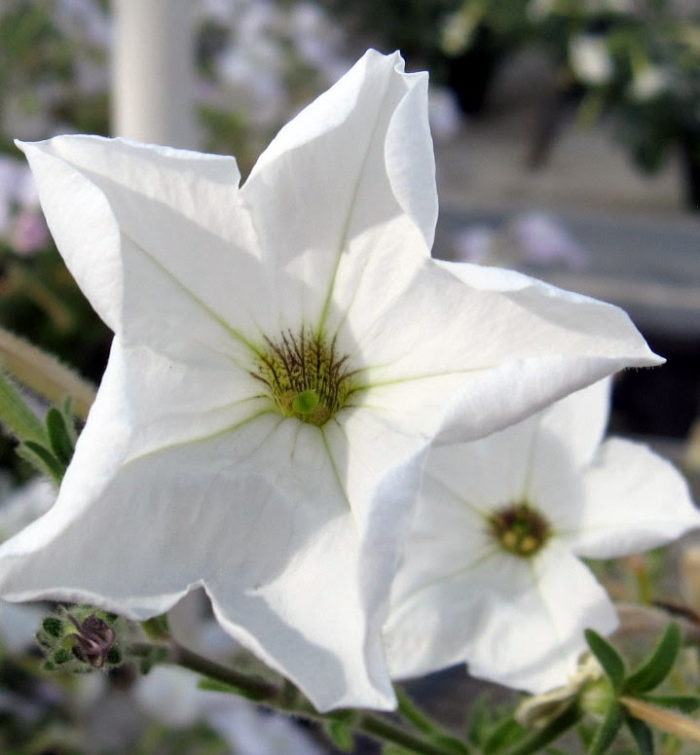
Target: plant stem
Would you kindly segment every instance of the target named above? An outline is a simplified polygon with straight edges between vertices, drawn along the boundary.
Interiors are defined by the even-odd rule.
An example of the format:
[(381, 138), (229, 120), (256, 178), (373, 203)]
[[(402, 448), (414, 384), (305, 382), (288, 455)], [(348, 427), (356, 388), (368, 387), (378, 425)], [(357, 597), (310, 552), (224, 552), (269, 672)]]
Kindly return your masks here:
[[(309, 701), (300, 693), (296, 696), (291, 696), (282, 687), (259, 678), (248, 675), (217, 663), (171, 641), (169, 655), (166, 662), (178, 665), (231, 687), (260, 704), (288, 714), (322, 723), (328, 723), (332, 718), (332, 713), (328, 716), (317, 712)], [(387, 718), (377, 714), (358, 711), (355, 716), (348, 719), (347, 726), (358, 733), (380, 741), (393, 743), (417, 755), (453, 755), (453, 752), (413, 734)], [(290, 703), (290, 699), (295, 697), (295, 701)]]
[(211, 679), (217, 680), (237, 689), (251, 698), (261, 702), (274, 704), (274, 700), (280, 696), (280, 689), (275, 685), (264, 680), (244, 674), (233, 669), (219, 664), (180, 645), (173, 642), (171, 646), (170, 662), (196, 672)]

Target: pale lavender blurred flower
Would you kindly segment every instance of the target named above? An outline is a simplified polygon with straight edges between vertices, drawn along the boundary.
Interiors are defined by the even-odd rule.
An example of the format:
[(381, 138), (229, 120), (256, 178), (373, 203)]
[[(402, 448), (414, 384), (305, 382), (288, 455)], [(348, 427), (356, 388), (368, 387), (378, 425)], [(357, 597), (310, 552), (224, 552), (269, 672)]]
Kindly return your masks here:
[(9, 239), (10, 246), (15, 252), (21, 255), (29, 255), (46, 247), (49, 242), (49, 233), (43, 216), (38, 208), (23, 208), (16, 216)]
[(77, 39), (94, 47), (105, 49), (110, 45), (112, 32), (110, 18), (94, 0), (55, 0), (52, 17), (55, 22), (62, 32), (72, 39)]
[(0, 240), (4, 240), (18, 254), (30, 254), (46, 246), (49, 240), (48, 230), (39, 206), (36, 188), (31, 172), (24, 163), (9, 157), (0, 157)]
[(542, 212), (528, 212), (515, 217), (508, 226), (507, 232), (514, 240), (520, 249), (523, 261), (536, 265), (549, 265), (553, 263), (560, 262), (573, 269), (581, 269), (585, 264), (588, 255), (560, 221), (550, 214)]
[(587, 259), (587, 253), (559, 220), (545, 212), (528, 212), (516, 216), (498, 229), (482, 224), (477, 224), (466, 227), (453, 236), (452, 245), (455, 259), (484, 265), (511, 267), (544, 267), (558, 264), (576, 270), (584, 269)]
[(339, 26), (333, 23), (327, 14), (316, 4), (309, 2), (301, 2), (291, 8), (289, 14), (289, 35), (303, 59), (318, 69), (328, 83), (337, 80), (348, 67), (348, 60), (339, 53), (344, 43), (344, 34)]
[(453, 239), (453, 246), (456, 260), (479, 264), (488, 264), (495, 245), (497, 233), (493, 228), (482, 224), (476, 224), (465, 228), (456, 234)]
[(444, 87), (431, 86), (429, 93), (429, 120), (433, 137), (437, 141), (447, 141), (454, 138), (459, 131), (461, 123), (461, 116), (455, 95), (452, 91)]

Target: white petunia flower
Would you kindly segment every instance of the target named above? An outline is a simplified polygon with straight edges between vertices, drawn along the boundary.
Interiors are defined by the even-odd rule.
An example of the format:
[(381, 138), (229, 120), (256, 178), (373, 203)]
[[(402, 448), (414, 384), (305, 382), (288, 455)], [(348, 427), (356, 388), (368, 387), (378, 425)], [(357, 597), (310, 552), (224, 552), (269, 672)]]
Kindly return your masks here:
[(341, 706), (392, 707), (394, 699), (382, 648), (381, 629), (404, 523), (416, 489), (423, 452), (431, 439), (474, 439), (521, 418), (545, 403), (629, 364), (647, 365), (659, 362), (621, 310), (502, 271), (434, 261), (430, 258), (437, 208), (433, 156), (427, 122), (427, 75), (404, 73), (401, 57), (369, 51), (345, 77), (280, 131), (241, 188), (234, 159), (86, 136), (68, 136), (23, 146), (38, 181), (41, 201), (55, 240), (76, 280), (115, 335), (108, 367), (53, 509), (0, 549), (0, 594), (12, 600), (51, 598), (97, 604), (138, 620), (163, 613), (194, 587), (205, 587), (218, 620), (230, 635), (301, 686), (319, 709)]
[(700, 513), (693, 507), (684, 478), (671, 465), (642, 445), (613, 437), (599, 446), (607, 419), (609, 381), (602, 381), (556, 403), (523, 422), (474, 443), (436, 447), (428, 457), (415, 520), (392, 593), (392, 613), (385, 629), (390, 668), (396, 678), (420, 675), (466, 660), (473, 675), (539, 694), (564, 683), (586, 645), (582, 630), (589, 627), (608, 634), (617, 624), (615, 607), (579, 557), (611, 558), (659, 546), (700, 525)]

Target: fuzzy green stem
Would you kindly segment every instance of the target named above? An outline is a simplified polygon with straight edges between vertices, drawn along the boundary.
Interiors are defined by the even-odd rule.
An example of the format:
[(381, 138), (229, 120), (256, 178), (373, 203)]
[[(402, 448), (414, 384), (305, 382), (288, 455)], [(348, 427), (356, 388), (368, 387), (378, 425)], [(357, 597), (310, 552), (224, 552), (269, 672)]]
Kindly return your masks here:
[(59, 362), (56, 358), (0, 327), (0, 361), (5, 369), (30, 389), (43, 396), (51, 402), (58, 403), (69, 395), (73, 400), (73, 406), (76, 416), (84, 420), (95, 397), (95, 388), (80, 377), (72, 370)]
[(186, 648), (176, 643), (171, 643), (170, 662), (196, 672), (211, 679), (217, 680), (238, 690), (243, 694), (266, 704), (269, 703), (274, 705), (274, 701), (280, 696), (280, 689), (275, 685), (261, 679), (253, 677), (217, 663)]
[[(333, 714), (324, 715), (316, 711), (311, 704), (300, 692), (295, 696), (289, 694), (289, 683), (285, 685), (287, 689), (258, 678), (253, 677), (217, 663), (175, 643), (171, 643), (169, 656), (166, 661), (183, 667), (230, 687), (260, 704), (290, 715), (327, 724), (332, 718)], [(376, 714), (357, 711), (356, 715), (348, 720), (347, 726), (358, 733), (386, 743), (390, 742), (418, 755), (453, 755), (453, 751), (447, 750), (439, 745), (418, 737), (384, 717)]]

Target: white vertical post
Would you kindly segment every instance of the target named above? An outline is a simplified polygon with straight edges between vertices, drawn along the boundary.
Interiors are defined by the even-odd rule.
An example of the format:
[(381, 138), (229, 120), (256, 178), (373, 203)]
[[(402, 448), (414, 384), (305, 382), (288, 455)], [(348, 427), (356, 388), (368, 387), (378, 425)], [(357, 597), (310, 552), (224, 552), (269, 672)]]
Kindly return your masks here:
[(176, 147), (197, 148), (197, 133), (193, 108), (194, 66), (194, 36), (191, 0), (113, 0), (115, 31), (112, 64), (112, 134), (142, 141)]

